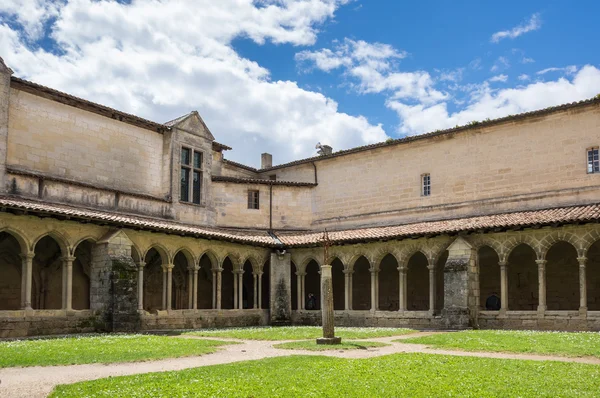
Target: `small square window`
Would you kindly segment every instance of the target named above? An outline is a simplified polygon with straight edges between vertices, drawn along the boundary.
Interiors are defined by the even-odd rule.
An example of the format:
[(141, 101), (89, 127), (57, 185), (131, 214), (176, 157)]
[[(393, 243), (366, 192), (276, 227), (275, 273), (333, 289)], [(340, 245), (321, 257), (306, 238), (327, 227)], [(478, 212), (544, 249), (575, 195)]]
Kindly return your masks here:
[(248, 193), (248, 209), (259, 209), (259, 191), (257, 190), (249, 190)]
[(587, 172), (590, 173), (599, 173), (600, 171), (600, 157), (599, 150), (596, 146), (596, 148), (589, 148), (587, 151), (587, 155), (588, 160), (587, 167)]
[(431, 179), (430, 174), (423, 174), (421, 177), (421, 184), (422, 186), (421, 191), (421, 195), (424, 196), (430, 196), (431, 194)]

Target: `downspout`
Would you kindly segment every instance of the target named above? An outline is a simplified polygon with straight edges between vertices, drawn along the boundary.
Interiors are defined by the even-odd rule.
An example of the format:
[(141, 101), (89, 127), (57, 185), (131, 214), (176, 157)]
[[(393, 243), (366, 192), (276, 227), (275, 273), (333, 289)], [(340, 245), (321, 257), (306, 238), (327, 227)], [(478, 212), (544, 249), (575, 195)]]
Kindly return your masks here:
[(312, 164), (314, 168), (314, 183), (317, 184), (318, 184), (317, 171), (317, 167), (315, 162), (313, 160)]
[(273, 193), (273, 183), (269, 184), (270, 190), (270, 199), (269, 218), (269, 232), (271, 232), (273, 231), (272, 218), (272, 213), (273, 205), (272, 207)]

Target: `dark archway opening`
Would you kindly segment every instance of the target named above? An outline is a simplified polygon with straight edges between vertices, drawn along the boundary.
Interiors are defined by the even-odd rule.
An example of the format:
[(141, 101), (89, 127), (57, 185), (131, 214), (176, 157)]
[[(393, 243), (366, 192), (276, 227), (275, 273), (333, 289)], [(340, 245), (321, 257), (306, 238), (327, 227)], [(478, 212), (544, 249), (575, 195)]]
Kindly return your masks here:
[(213, 275), (212, 271), (213, 265), (210, 257), (205, 253), (201, 258), (199, 263), (198, 280), (197, 307), (199, 309), (212, 309), (213, 287)]
[(291, 262), (291, 273), (290, 277), (291, 289), (291, 306), (292, 310), (298, 310), (298, 300), (297, 296), (298, 292), (297, 273), (297, 268), (294, 262)]
[(508, 310), (522, 311), (531, 310), (537, 310), (538, 302), (538, 271), (536, 262), (537, 256), (533, 249), (526, 244), (520, 244), (512, 250), (508, 258), (508, 273), (507, 277), (508, 281)]
[(586, 275), (587, 299), (587, 305), (588, 311), (600, 311), (600, 241), (596, 241), (589, 249), (587, 254)]
[(482, 246), (478, 251), (479, 283), (480, 287), (479, 291), (480, 297), (480, 308), (486, 311), (486, 300), (493, 295), (501, 298), (501, 277), (500, 273), (499, 258), (495, 250), (487, 246)]
[(247, 309), (254, 308), (254, 283), (253, 268), (251, 263), (249, 260), (244, 263), (243, 268), (244, 273), (242, 282), (243, 288), (243, 298), (242, 296), (243, 304), (243, 309)]
[(371, 280), (370, 263), (364, 256), (360, 256), (354, 264), (352, 279), (352, 298), (353, 310), (371, 310)]
[(424, 254), (420, 252), (417, 252), (412, 255), (408, 262), (407, 271), (407, 310), (412, 311), (424, 311), (428, 310), (429, 304), (429, 278), (428, 261)]
[(73, 263), (72, 278), (72, 284), (73, 288), (72, 295), (72, 308), (76, 310), (90, 309), (90, 278), (91, 272), (92, 250), (95, 243), (90, 240), (86, 240), (78, 245), (75, 251), (75, 259)]
[(237, 276), (233, 274), (233, 263), (227, 256), (223, 262), (222, 280), (221, 301), (222, 299), (221, 308), (224, 309), (234, 309), (234, 277)]
[(62, 309), (62, 255), (61, 250), (57, 242), (51, 236), (46, 236), (37, 242), (34, 250), (35, 254), (33, 262), (32, 301), (32, 307), (35, 309)]
[(172, 289), (171, 296), (172, 294), (171, 302), (173, 309), (180, 310), (189, 308), (188, 299), (189, 301), (188, 280), (188, 272), (189, 262), (185, 255), (181, 251), (176, 254), (174, 261), (174, 267), (172, 271)]
[(576, 249), (569, 242), (559, 241), (553, 245), (548, 251), (546, 255), (546, 301), (548, 310), (578, 310), (580, 293), (579, 286), (579, 264), (577, 258), (578, 257)]
[(308, 298), (309, 294), (314, 294), (316, 301), (314, 309), (320, 309), (320, 268), (318, 264), (315, 260), (310, 260), (306, 267), (305, 284), (305, 297), (303, 297), (305, 303), (305, 309), (309, 309), (308, 302)]
[(262, 298), (261, 309), (270, 309), (270, 260), (267, 260), (263, 267), (262, 284), (262, 295), (261, 300)]
[(17, 239), (10, 234), (5, 232), (0, 232), (0, 310), (16, 310), (20, 309), (21, 303), (21, 267), (22, 262), (20, 257), (21, 249)]
[(146, 255), (145, 260), (145, 264), (143, 278), (143, 304), (144, 310), (150, 312), (160, 310), (162, 309), (163, 295), (163, 272), (161, 256), (156, 249), (150, 249)]
[(436, 293), (435, 304), (435, 311), (438, 315), (444, 307), (444, 275), (445, 265), (449, 254), (446, 249), (441, 255), (436, 263), (435, 272), (435, 289)]
[(344, 310), (345, 304), (345, 284), (344, 277), (345, 279), (344, 268), (343, 263), (339, 259), (335, 258), (331, 263), (332, 269), (332, 280), (333, 292), (334, 310)]
[(399, 277), (398, 264), (394, 256), (388, 253), (381, 261), (379, 268), (379, 309), (383, 311), (399, 311)]

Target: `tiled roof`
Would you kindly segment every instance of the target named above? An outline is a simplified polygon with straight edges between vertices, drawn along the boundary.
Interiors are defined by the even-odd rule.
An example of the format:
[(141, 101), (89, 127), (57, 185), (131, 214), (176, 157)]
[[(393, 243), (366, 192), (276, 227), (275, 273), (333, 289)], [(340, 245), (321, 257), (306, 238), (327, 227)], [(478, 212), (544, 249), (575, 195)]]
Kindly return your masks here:
[[(323, 236), (323, 232), (292, 232), (276, 231), (272, 234), (258, 230), (243, 230), (194, 226), (174, 221), (126, 214), (81, 208), (60, 204), (54, 204), (14, 197), (0, 197), (0, 210), (16, 209), (39, 215), (57, 216), (71, 219), (136, 229), (143, 229), (160, 232), (184, 235), (269, 247), (307, 247), (320, 245)], [(447, 234), (451, 235), (461, 232), (480, 232), (536, 226), (594, 222), (600, 221), (600, 204), (586, 205), (517, 212), (446, 220), (432, 221), (400, 225), (333, 231), (328, 232), (330, 242), (337, 244), (400, 239)]]
[(320, 160), (330, 159), (341, 156), (378, 148), (396, 145), (443, 135), (447, 135), (481, 128), (500, 124), (511, 121), (515, 121), (532, 117), (540, 116), (579, 107), (596, 104), (600, 106), (600, 95), (593, 98), (577, 102), (569, 103), (537, 110), (485, 121), (475, 122), (465, 125), (443, 130), (439, 130), (432, 132), (401, 138), (388, 140), (383, 142), (342, 150), (335, 152), (330, 155), (321, 155), (272, 166), (273, 167), (257, 170), (263, 172), (288, 167)]
[(0, 197), (0, 207), (4, 212), (6, 208), (23, 210), (32, 213), (60, 216), (75, 220), (85, 220), (91, 222), (118, 226), (135, 229), (144, 229), (174, 234), (189, 235), (204, 238), (265, 246), (273, 246), (273, 239), (266, 231), (249, 231), (202, 227), (185, 224), (174, 221), (126, 214), (81, 208), (60, 204), (55, 204), (19, 198), (5, 197)]
[(227, 159), (223, 159), (223, 162), (230, 165), (250, 171), (257, 173), (259, 172), (259, 170), (253, 167), (249, 166), (236, 162)]
[(286, 186), (309, 187), (313, 187), (318, 185), (314, 183), (298, 182), (286, 181), (282, 181), (263, 179), (247, 178), (243, 178), (224, 176), (212, 176), (212, 181), (217, 182), (226, 182), (244, 184), (260, 184), (265, 185)]
[[(410, 224), (339, 231), (328, 231), (328, 237), (332, 243), (352, 243), (368, 241), (398, 239), (412, 237), (446, 234), (452, 234), (461, 232), (487, 231), (501, 228), (506, 229), (542, 225), (564, 224), (582, 222), (600, 221), (600, 203), (592, 205), (578, 206), (519, 212), (482, 216), (436, 221), (430, 221)], [(284, 246), (313, 246), (319, 243), (323, 235), (321, 231), (311, 233), (277, 233), (278, 237)]]

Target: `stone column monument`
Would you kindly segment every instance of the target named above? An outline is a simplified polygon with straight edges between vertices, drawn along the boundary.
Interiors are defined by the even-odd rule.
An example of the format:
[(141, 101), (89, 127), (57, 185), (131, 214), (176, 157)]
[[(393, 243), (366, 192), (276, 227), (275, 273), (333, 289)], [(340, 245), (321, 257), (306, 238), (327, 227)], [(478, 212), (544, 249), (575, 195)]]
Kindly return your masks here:
[(323, 239), (324, 241), (324, 259), (323, 264), (321, 267), (321, 303), (322, 321), (323, 337), (316, 340), (317, 344), (327, 344), (332, 345), (341, 343), (341, 337), (335, 337), (334, 324), (334, 311), (333, 296), (332, 273), (332, 269), (331, 265), (324, 264), (328, 261), (328, 253), (329, 241), (327, 231), (325, 231)]

